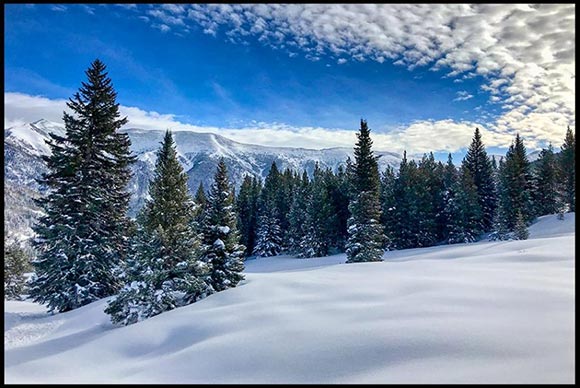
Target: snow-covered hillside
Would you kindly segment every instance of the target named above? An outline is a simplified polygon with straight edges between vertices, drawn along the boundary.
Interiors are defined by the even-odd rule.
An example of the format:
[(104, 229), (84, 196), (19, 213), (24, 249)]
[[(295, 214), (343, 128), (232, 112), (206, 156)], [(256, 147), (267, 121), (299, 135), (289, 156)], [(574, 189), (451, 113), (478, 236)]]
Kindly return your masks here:
[(571, 212), (561, 221), (554, 216), (541, 217), (530, 229), (530, 240), (523, 241), (483, 242), (388, 252), (381, 263), (344, 264), (344, 255), (312, 259), (297, 259), (286, 256), (251, 260), (246, 263), (246, 279), (240, 286), (211, 296), (194, 304), (168, 312), (128, 327), (114, 328), (103, 311), (106, 301), (102, 300), (68, 313), (47, 316), (38, 305), (28, 302), (5, 302), (5, 383), (574, 383), (575, 369), (574, 325), (575, 217)]

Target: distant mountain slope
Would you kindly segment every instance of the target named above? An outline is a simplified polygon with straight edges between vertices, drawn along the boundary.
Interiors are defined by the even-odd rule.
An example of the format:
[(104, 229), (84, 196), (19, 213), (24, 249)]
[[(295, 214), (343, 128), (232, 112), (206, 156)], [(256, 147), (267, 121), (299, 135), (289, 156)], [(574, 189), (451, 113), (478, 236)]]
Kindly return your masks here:
[[(219, 159), (223, 157), (228, 168), (230, 179), (237, 189), (241, 184), (245, 175), (252, 175), (264, 179), (268, 173), (271, 165), (274, 160), (280, 170), (290, 168), (299, 171), (305, 170), (311, 175), (317, 162), (324, 168), (329, 167), (335, 172), (339, 165), (343, 165), (349, 156), (354, 160), (352, 148), (332, 148), (319, 150), (284, 147), (270, 147), (246, 144), (233, 141), (217, 134), (177, 131), (174, 136), (180, 161), (189, 177), (188, 184), (192, 194), (202, 182), (207, 190), (210, 185)], [(34, 181), (46, 169), (40, 157), (50, 152), (44, 141), (50, 132), (64, 134), (63, 125), (43, 120), (39, 120), (32, 123), (5, 129), (5, 184), (5, 224), (8, 231), (25, 236), (31, 236), (30, 226), (39, 209), (33, 203), (31, 198), (44, 190)], [(129, 188), (132, 193), (130, 208), (130, 215), (134, 216), (147, 197), (148, 183), (152, 177), (156, 158), (156, 153), (165, 131), (155, 131), (132, 128), (123, 130), (129, 135), (132, 143), (131, 148), (138, 160), (133, 167), (134, 175)], [(377, 151), (379, 157), (379, 167), (382, 172), (388, 165), (398, 168), (402, 155), (393, 152)]]

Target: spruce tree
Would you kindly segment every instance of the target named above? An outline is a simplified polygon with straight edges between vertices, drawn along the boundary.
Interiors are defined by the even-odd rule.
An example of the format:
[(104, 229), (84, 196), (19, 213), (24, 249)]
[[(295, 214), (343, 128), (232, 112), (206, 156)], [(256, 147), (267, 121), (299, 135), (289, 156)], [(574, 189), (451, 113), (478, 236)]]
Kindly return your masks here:
[(395, 194), (394, 194), (396, 178), (395, 170), (390, 166), (388, 166), (381, 176), (381, 214), (382, 216), (381, 221), (384, 227), (384, 249), (387, 250), (395, 249), (394, 238), (396, 232), (395, 228), (396, 222), (395, 214), (396, 208)]
[(110, 300), (105, 312), (110, 314), (113, 323), (131, 324), (171, 309), (192, 303), (214, 292), (209, 281), (209, 266), (198, 259), (199, 251), (199, 238), (193, 227), (194, 203), (188, 192), (187, 182), (188, 178), (178, 160), (174, 142), (171, 132), (167, 131), (157, 155), (154, 177), (149, 186), (149, 199), (141, 210), (138, 217), (138, 230), (133, 241), (132, 255), (128, 261), (124, 277), (125, 285), (116, 297)]
[(259, 207), (255, 246), (252, 254), (261, 257), (265, 257), (278, 255), (281, 251), (283, 246), (283, 236), (281, 227), (280, 214), (278, 206), (279, 196), (278, 191), (281, 180), (279, 171), (275, 162), (273, 162), (264, 183), (264, 187), (261, 191), (258, 203), (258, 209)]
[(483, 227), (485, 231), (490, 230), (493, 222), (493, 215), (495, 210), (497, 198), (493, 176), (493, 167), (492, 162), (486, 153), (479, 129), (475, 128), (474, 136), (464, 159), (463, 164), (470, 172), (477, 190), (479, 199), (478, 200), (483, 213)]
[(316, 163), (313, 175), (313, 180), (310, 186), (306, 200), (304, 227), (305, 232), (300, 243), (300, 257), (319, 257), (328, 255), (334, 237), (333, 231), (336, 227), (336, 219), (335, 210), (332, 205), (327, 186), (330, 170), (322, 171)]
[(539, 216), (558, 213), (560, 206), (560, 194), (558, 188), (556, 160), (551, 143), (548, 148), (541, 151), (532, 175), (533, 177), (533, 191), (532, 191), (534, 210), (535, 215)]
[(517, 133), (516, 138), (509, 148), (506, 154), (505, 161), (500, 162), (499, 175), (499, 202), (498, 204), (501, 208), (499, 212), (501, 226), (510, 232), (514, 232), (518, 211), (528, 225), (533, 220), (534, 216), (531, 192), (532, 187), (531, 183), (530, 166), (523, 141)]
[(418, 246), (417, 239), (419, 219), (419, 214), (417, 192), (417, 186), (418, 178), (417, 165), (414, 160), (407, 161), (406, 151), (404, 151), (400, 165), (398, 175), (395, 181), (394, 186), (393, 193), (395, 204), (394, 208), (392, 232), (391, 236), (393, 249), (401, 249), (412, 248)]
[(458, 174), (457, 169), (453, 163), (451, 154), (449, 152), (448, 156), (448, 160), (445, 166), (443, 174), (443, 192), (442, 194), (444, 206), (443, 214), (445, 222), (442, 232), (443, 236), (443, 240), (449, 243), (453, 243), (456, 239), (452, 236), (455, 234), (456, 219), (459, 208), (456, 199), (456, 194), (458, 183)]
[(121, 118), (114, 88), (102, 62), (97, 59), (86, 72), (88, 80), (67, 103), (73, 114), (64, 113), (65, 136), (50, 134), (49, 147), (52, 154), (42, 157), (49, 171), (41, 176), (39, 183), (48, 188), (48, 194), (37, 201), (44, 213), (34, 228), (37, 238), (33, 241), (38, 255), (33, 264), (37, 275), (31, 283), (30, 294), (34, 301), (47, 305), (50, 311), (64, 312), (74, 309), (115, 293), (121, 286), (116, 271), (122, 264), (128, 252), (127, 236), (129, 232), (130, 222), (126, 215), (130, 196), (127, 186), (131, 176), (130, 164), (135, 160), (130, 154), (130, 141), (127, 135), (117, 131), (128, 122), (126, 118)]
[(259, 185), (256, 190), (258, 183), (257, 178), (246, 175), (240, 188), (239, 194), (236, 200), (236, 210), (238, 217), (238, 221), (240, 236), (240, 243), (246, 247), (245, 254), (249, 255), (253, 250), (255, 243), (257, 220), (256, 218), (258, 209), (257, 205), (259, 193)]
[(232, 189), (229, 183), (227, 175), (227, 167), (222, 157), (218, 164), (213, 183), (210, 190), (207, 202), (207, 208), (204, 215), (202, 227), (203, 235), (201, 254), (201, 260), (208, 264), (210, 271), (210, 283), (213, 289), (218, 292), (235, 286), (245, 277), (241, 274), (244, 269), (243, 259), (245, 247), (239, 244), (239, 236), (237, 228), (237, 220)]
[(477, 191), (469, 169), (462, 167), (460, 170), (459, 177), (451, 191), (452, 195), (447, 204), (446, 212), (449, 216), (447, 228), (448, 228), (447, 243), (463, 243), (474, 242), (483, 229), (482, 222), (482, 211), (478, 199)]
[(191, 226), (196, 234), (201, 234), (201, 224), (204, 212), (207, 206), (207, 200), (204, 187), (201, 181), (194, 197), (194, 201), (193, 205), (192, 212)]
[(568, 126), (563, 146), (562, 144), (559, 160), (559, 179), (562, 185), (563, 201), (567, 206), (569, 212), (575, 212), (575, 134)]
[(301, 243), (305, 237), (307, 228), (306, 229), (307, 210), (309, 205), (310, 191), (310, 182), (306, 170), (304, 170), (299, 183), (295, 185), (292, 204), (290, 208), (290, 212), (288, 217), (289, 221), (289, 252), (300, 255), (301, 251)]
[(529, 235), (525, 219), (522, 213), (518, 211), (517, 215), (516, 216), (516, 220), (514, 230), (514, 237), (519, 240), (524, 240), (528, 239)]
[(348, 219), (348, 230), (349, 236), (346, 249), (347, 257), (347, 263), (377, 261), (382, 261), (383, 249), (383, 228), (380, 222), (381, 218), (380, 197), (380, 183), (377, 160), (372, 151), (372, 141), (370, 137), (370, 131), (365, 120), (361, 120), (360, 130), (357, 134), (358, 140), (354, 148), (355, 161), (352, 179), (354, 197), (348, 206), (352, 216)]
[(348, 209), (349, 201), (349, 184), (348, 175), (345, 168), (341, 165), (338, 168), (336, 176), (336, 183), (332, 188), (331, 195), (336, 213), (336, 240), (335, 244), (340, 251), (344, 251), (346, 242), (348, 238), (347, 224), (350, 214)]
[(282, 229), (282, 245), (281, 250), (287, 250), (289, 246), (289, 237), (288, 233), (289, 229), (289, 221), (288, 216), (290, 211), (290, 207), (292, 203), (293, 188), (295, 183), (294, 174), (290, 168), (286, 168), (283, 173), (279, 174), (279, 184), (276, 188), (274, 196), (275, 198), (275, 206), (277, 210), (281, 231)]
[(8, 300), (22, 300), (22, 296), (26, 291), (26, 284), (24, 274), (31, 270), (29, 258), (24, 249), (19, 246), (17, 242), (8, 242), (5, 237), (4, 244), (4, 297)]
[(492, 231), (489, 238), (491, 241), (500, 240), (508, 240), (513, 236), (509, 225), (510, 223), (508, 211), (511, 204), (509, 192), (508, 177), (504, 160), (502, 158), (498, 164), (496, 185), (498, 198), (498, 204), (494, 212), (493, 225)]
[(417, 168), (417, 180), (414, 190), (416, 194), (417, 217), (416, 221), (417, 233), (417, 246), (422, 247), (434, 245), (442, 236), (439, 232), (444, 205), (442, 196), (443, 186), (442, 166), (435, 162), (433, 154), (424, 155)]

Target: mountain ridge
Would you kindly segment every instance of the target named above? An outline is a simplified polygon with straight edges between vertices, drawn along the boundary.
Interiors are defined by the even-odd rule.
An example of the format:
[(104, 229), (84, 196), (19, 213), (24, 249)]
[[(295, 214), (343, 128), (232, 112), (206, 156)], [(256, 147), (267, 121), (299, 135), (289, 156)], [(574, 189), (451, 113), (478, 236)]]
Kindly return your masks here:
[[(354, 159), (353, 148), (337, 147), (317, 150), (305, 148), (283, 147), (272, 147), (238, 142), (221, 135), (209, 132), (175, 131), (173, 133), (179, 160), (188, 176), (188, 187), (193, 195), (201, 182), (207, 190), (210, 186), (219, 160), (222, 156), (228, 168), (229, 178), (235, 189), (238, 189), (246, 175), (255, 176), (263, 180), (267, 176), (273, 161), (282, 170), (289, 168), (299, 172), (306, 170), (311, 177), (316, 163), (322, 168), (331, 168), (334, 172), (340, 166), (345, 164), (348, 157)], [(36, 181), (46, 169), (41, 157), (50, 153), (48, 145), (44, 141), (50, 132), (64, 136), (64, 125), (43, 119), (32, 122), (5, 128), (4, 140), (5, 150), (5, 196), (5, 227), (13, 235), (25, 240), (32, 236), (31, 226), (40, 209), (35, 205), (32, 199), (42, 194), (45, 190)], [(131, 150), (137, 157), (136, 163), (132, 166), (133, 176), (127, 189), (132, 193), (129, 214), (133, 218), (148, 196), (148, 185), (153, 176), (157, 151), (165, 131), (161, 130), (148, 130), (140, 128), (126, 128), (119, 131), (128, 134), (131, 141)], [(401, 158), (401, 154), (385, 151), (374, 151), (379, 158), (379, 169), (383, 172), (387, 165), (397, 169)]]

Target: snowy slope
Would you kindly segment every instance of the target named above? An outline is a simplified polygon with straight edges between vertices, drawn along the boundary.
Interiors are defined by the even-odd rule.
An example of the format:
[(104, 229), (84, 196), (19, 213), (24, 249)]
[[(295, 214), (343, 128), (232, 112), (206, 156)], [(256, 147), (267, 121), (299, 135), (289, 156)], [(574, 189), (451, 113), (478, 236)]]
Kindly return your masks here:
[(344, 255), (313, 259), (296, 259), (287, 256), (247, 261), (246, 279), (241, 286), (211, 296), (195, 304), (177, 309), (128, 327), (114, 328), (104, 313), (105, 299), (71, 312), (49, 316), (39, 312), (37, 305), (27, 302), (5, 302), (5, 383), (574, 383), (574, 324), (575, 220), (569, 213), (564, 221), (555, 220), (555, 216), (544, 217), (530, 229), (535, 238), (524, 241), (486, 242), (388, 252), (381, 263), (344, 264)]

